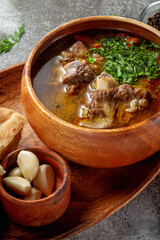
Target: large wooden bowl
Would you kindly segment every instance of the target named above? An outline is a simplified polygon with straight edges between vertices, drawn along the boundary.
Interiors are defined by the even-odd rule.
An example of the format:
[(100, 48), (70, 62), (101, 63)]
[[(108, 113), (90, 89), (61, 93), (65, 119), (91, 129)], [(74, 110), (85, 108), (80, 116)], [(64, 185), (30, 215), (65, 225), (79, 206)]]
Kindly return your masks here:
[(101, 28), (123, 30), (144, 37), (160, 45), (160, 32), (145, 24), (134, 20), (119, 17), (107, 16), (96, 16), (75, 20), (65, 24), (55, 29), (45, 36), (35, 47), (30, 54), (25, 65), (22, 78), (21, 91), (22, 100), (26, 116), (33, 129), (40, 139), (48, 146), (63, 155), (68, 159), (74, 162), (91, 167), (99, 167), (108, 168), (128, 165), (139, 161), (148, 157), (160, 149), (160, 114), (158, 111), (155, 115), (148, 119), (132, 126), (115, 129), (92, 129), (80, 127), (69, 123), (57, 117), (44, 107), (37, 97), (33, 89), (32, 84), (31, 72), (33, 69), (33, 64), (38, 60), (40, 53), (54, 41), (64, 36), (83, 30)]

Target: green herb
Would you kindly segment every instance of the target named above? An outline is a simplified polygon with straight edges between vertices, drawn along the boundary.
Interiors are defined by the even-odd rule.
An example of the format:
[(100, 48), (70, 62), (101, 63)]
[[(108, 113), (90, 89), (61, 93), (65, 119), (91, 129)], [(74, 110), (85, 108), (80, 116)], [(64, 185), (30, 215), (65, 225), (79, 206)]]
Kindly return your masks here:
[(87, 59), (87, 61), (88, 61), (93, 64), (94, 63), (96, 62), (96, 58), (91, 56), (90, 54)]
[(152, 46), (156, 49), (159, 49), (160, 47), (156, 44), (153, 42), (151, 42)]
[(8, 52), (13, 46), (14, 45), (17, 43), (19, 43), (20, 39), (24, 32), (24, 24), (20, 27), (18, 27), (18, 31), (14, 31), (16, 32), (12, 35), (6, 36), (2, 39), (0, 41), (0, 54), (4, 52)]
[(160, 69), (157, 62), (156, 58), (158, 53), (159, 56), (159, 52), (155, 52), (152, 48), (157, 48), (157, 44), (150, 43), (143, 39), (139, 41), (138, 45), (134, 44), (134, 41), (131, 45), (127, 44), (128, 37), (123, 38), (122, 36), (117, 36), (112, 38), (102, 38), (100, 44), (101, 42), (101, 47), (97, 48), (90, 48), (90, 54), (97, 53), (104, 57), (104, 61), (102, 62), (103, 70), (111, 74), (114, 78), (118, 80), (120, 84), (126, 83), (131, 84), (137, 84), (138, 79), (143, 76), (146, 76), (148, 80), (158, 78), (158, 72)]

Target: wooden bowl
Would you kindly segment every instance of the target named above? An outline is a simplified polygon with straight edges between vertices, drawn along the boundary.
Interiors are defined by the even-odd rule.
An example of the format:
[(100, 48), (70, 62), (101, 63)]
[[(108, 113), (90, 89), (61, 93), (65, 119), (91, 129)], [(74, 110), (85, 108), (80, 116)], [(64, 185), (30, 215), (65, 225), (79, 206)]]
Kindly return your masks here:
[(1, 182), (2, 177), (0, 177), (0, 191), (1, 201), (4, 208), (9, 217), (14, 221), (22, 225), (27, 226), (39, 226), (46, 225), (56, 220), (61, 217), (69, 206), (70, 198), (70, 177), (68, 168), (63, 158), (53, 151), (45, 147), (41, 147), (35, 146), (37, 147), (29, 147), (18, 149), (14, 151), (4, 158), (1, 163), (4, 168), (8, 173), (8, 170), (12, 169), (16, 164), (17, 157), (18, 153), (22, 150), (27, 150), (33, 152), (38, 158), (41, 163), (45, 163), (49, 164), (54, 168), (56, 175), (56, 185), (52, 194), (39, 200), (31, 200), (33, 201), (19, 199), (11, 195), (7, 192), (3, 186), (2, 181)]
[(124, 166), (137, 162), (148, 157), (160, 149), (160, 113), (158, 112), (150, 118), (142, 122), (126, 127), (115, 129), (91, 129), (77, 126), (69, 123), (59, 118), (44, 107), (37, 97), (32, 86), (32, 82), (31, 73), (33, 69), (33, 65), (39, 58), (40, 53), (54, 41), (64, 36), (88, 29), (104, 29), (123, 30), (155, 42), (156, 44), (160, 44), (160, 32), (145, 24), (137, 21), (121, 17), (105, 16), (96, 16), (75, 20), (65, 24), (55, 29), (45, 36), (35, 47), (30, 54), (25, 65), (22, 78), (21, 91), (22, 102), (26, 116), (30, 124), (37, 135), (46, 145), (63, 155), (68, 159), (74, 162), (91, 167), (99, 167), (108, 168)]

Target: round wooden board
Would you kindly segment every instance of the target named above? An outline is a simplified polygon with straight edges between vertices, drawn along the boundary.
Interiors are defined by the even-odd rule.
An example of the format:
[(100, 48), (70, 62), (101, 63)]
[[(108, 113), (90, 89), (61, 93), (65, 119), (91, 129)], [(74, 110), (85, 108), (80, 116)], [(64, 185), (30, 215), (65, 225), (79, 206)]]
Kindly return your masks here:
[[(1, 205), (0, 206), (0, 235), (2, 240), (17, 239), (29, 240), (34, 239), (48, 240), (55, 239), (61, 239), (66, 238), (86, 229), (102, 220), (115, 212), (126, 204), (140, 193), (154, 178), (160, 171), (160, 151), (149, 158), (140, 162), (123, 168), (105, 169), (97, 169), (85, 167), (74, 163), (68, 162), (71, 175), (71, 201), (68, 209), (64, 215), (57, 221), (47, 226), (35, 228), (24, 227), (17, 224), (10, 220), (5, 213)], [(0, 106), (10, 108), (24, 115), (23, 109), (20, 96), (20, 85), (22, 72), (24, 64), (23, 62), (12, 67), (0, 71)], [(34, 133), (28, 123), (26, 123), (22, 133), (22, 138), (19, 146), (26, 146), (39, 145), (43, 146), (43, 144)]]

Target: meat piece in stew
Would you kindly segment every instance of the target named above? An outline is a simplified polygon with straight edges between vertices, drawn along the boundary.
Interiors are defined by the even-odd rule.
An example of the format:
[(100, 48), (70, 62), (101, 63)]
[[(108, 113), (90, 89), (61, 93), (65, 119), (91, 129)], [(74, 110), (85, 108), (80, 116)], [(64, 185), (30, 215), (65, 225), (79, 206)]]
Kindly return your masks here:
[(142, 88), (135, 87), (128, 84), (124, 84), (115, 88), (107, 89), (98, 89), (91, 91), (89, 95), (91, 100), (86, 108), (89, 111), (86, 111), (86, 119), (81, 121), (80, 120), (80, 125), (83, 126), (101, 128), (107, 128), (111, 126), (114, 118), (117, 113), (123, 109), (125, 115), (126, 112), (133, 113), (140, 111), (148, 107), (151, 102), (155, 99), (155, 97), (149, 90)]
[(69, 58), (69, 59), (76, 58), (82, 58), (86, 57), (87, 53), (88, 55), (88, 50), (86, 46), (80, 41), (78, 41), (74, 43), (71, 47), (66, 50), (61, 52), (62, 59), (63, 57), (65, 60)]
[(105, 71), (103, 71), (98, 77), (97, 75), (96, 82), (96, 86), (97, 84), (96, 88), (99, 89), (108, 89), (113, 88), (119, 85), (118, 81), (115, 80), (112, 75), (109, 74)]
[(65, 69), (66, 73), (63, 77), (63, 83), (66, 84), (89, 83), (95, 78), (96, 74), (94, 69), (91, 65), (87, 64), (80, 63), (79, 61), (74, 61), (69, 63), (64, 66), (64, 71)]

